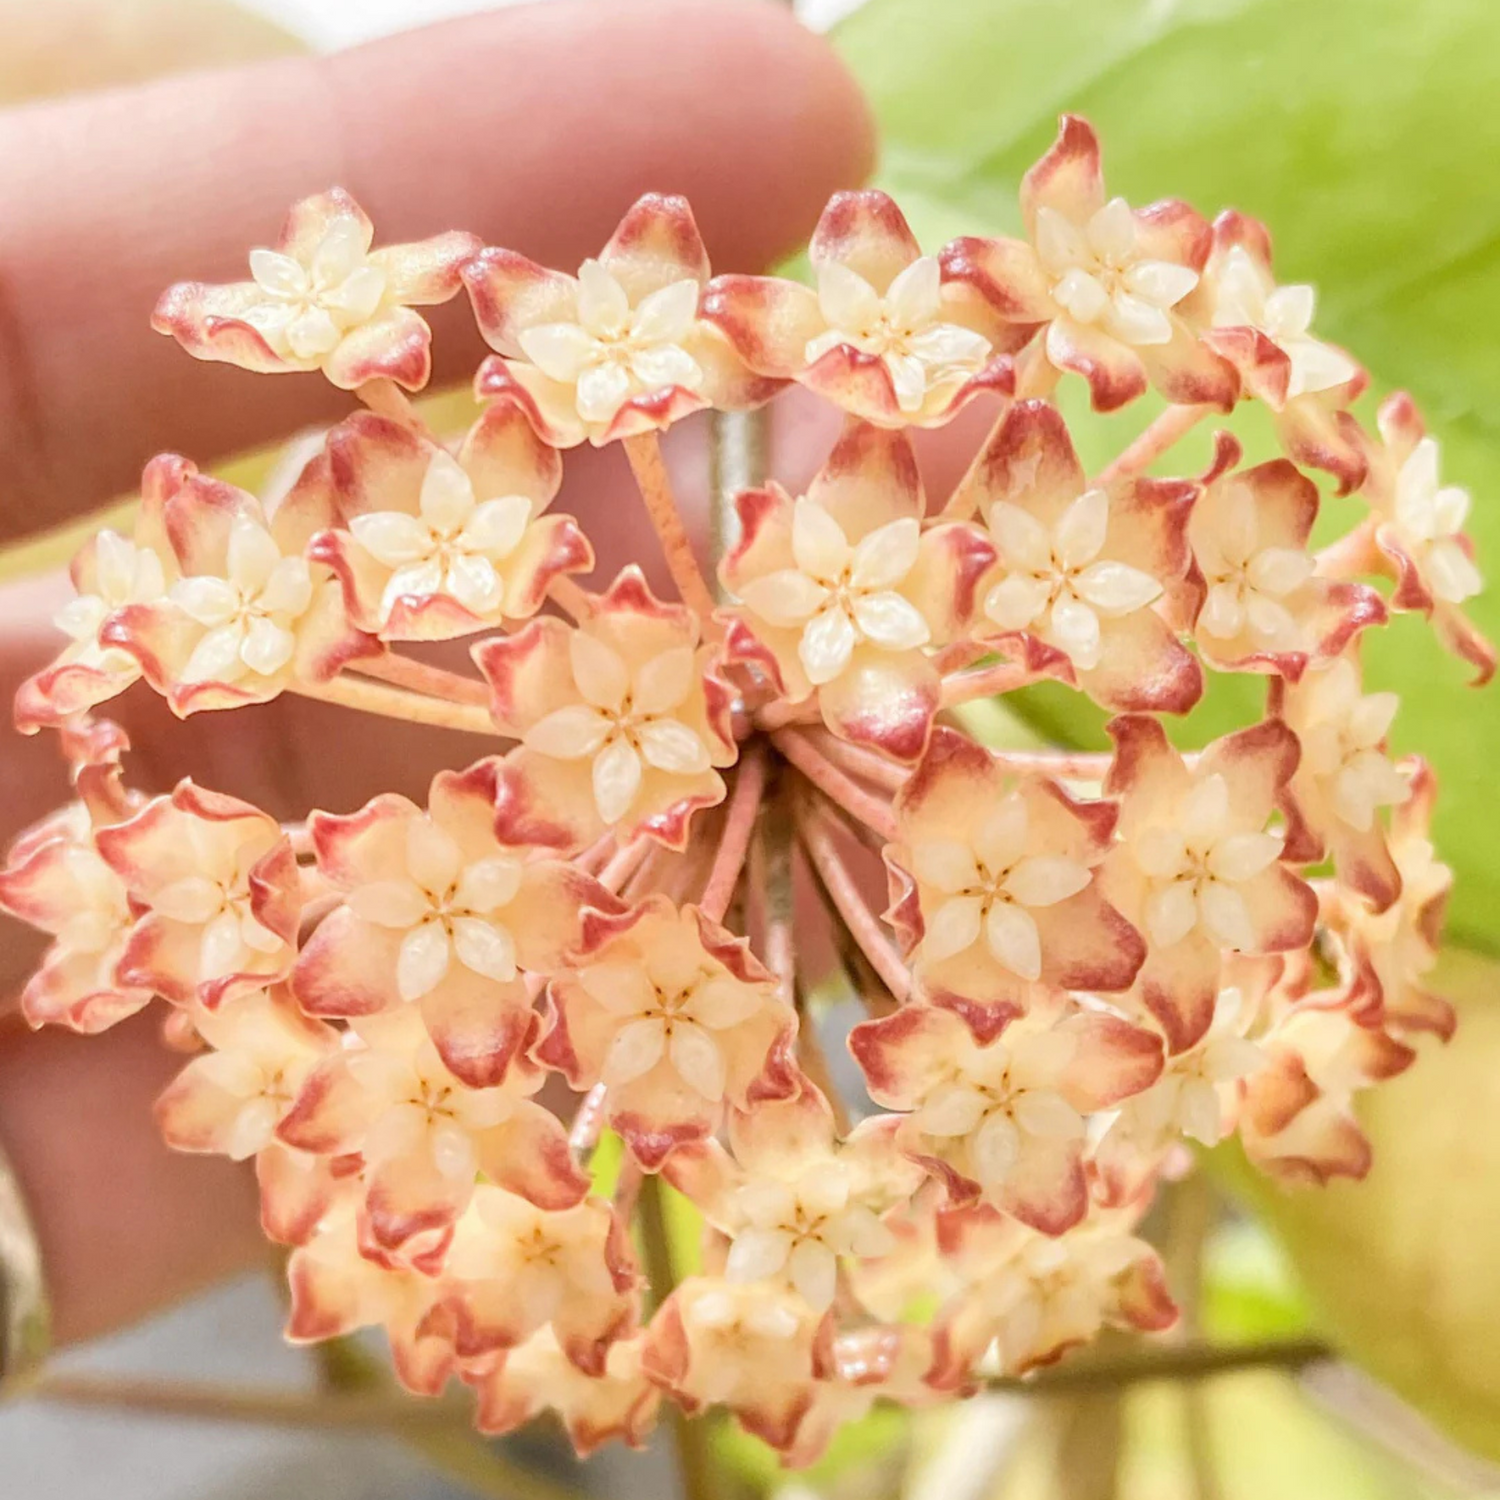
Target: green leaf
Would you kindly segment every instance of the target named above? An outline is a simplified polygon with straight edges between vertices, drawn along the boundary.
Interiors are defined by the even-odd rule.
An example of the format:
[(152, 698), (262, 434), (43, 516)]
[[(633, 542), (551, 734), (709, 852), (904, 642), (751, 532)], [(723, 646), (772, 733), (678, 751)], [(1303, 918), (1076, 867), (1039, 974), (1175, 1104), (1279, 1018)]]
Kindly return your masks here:
[[(872, 95), (886, 138), (882, 183), (899, 199), (929, 246), (960, 232), (1014, 232), (1018, 180), (1051, 140), (1060, 110), (1084, 113), (1102, 133), (1109, 187), (1137, 202), (1182, 195), (1209, 215), (1229, 203), (1267, 221), (1276, 237), (1280, 277), (1320, 286), (1319, 332), (1351, 349), (1371, 370), (1376, 390), (1411, 389), (1445, 445), (1445, 478), (1472, 489), (1481, 562), (1500, 567), (1500, 196), (1488, 190), (1489, 165), (1500, 160), (1500, 111), (1494, 107), (1494, 58), (1500, 54), (1500, 7), (1488, 0), (946, 0), (871, 0), (836, 33), (845, 55)], [(1372, 638), (1366, 652), (1371, 686), (1399, 688), (1406, 703), (1393, 738), (1398, 752), (1421, 751), (1436, 765), (1442, 784), (1436, 839), (1458, 874), (1450, 931), (1467, 944), (1500, 950), (1500, 863), (1490, 853), (1490, 747), (1500, 734), (1500, 692), (1468, 695), (1466, 666), (1443, 653), (1420, 620), (1405, 617)], [(1257, 716), (1264, 684), (1222, 677), (1182, 733), (1196, 743)], [(1035, 724), (1065, 739), (1094, 742), (1104, 717), (1075, 695), (1050, 690), (1028, 695), (1025, 709)], [(1065, 405), (1081, 416), (1084, 455), (1098, 455), (1131, 429), (1089, 419), (1073, 393)], [(1490, 592), (1472, 610), (1482, 629), (1500, 636), (1500, 593)]]
[(1417, 1063), (1399, 1078), (1359, 1096), (1359, 1118), (1373, 1145), (1371, 1174), (1361, 1183), (1339, 1182), (1317, 1190), (1280, 1190), (1225, 1147), (1214, 1153), (1218, 1178), (1269, 1222), (1292, 1256), (1314, 1319), (1347, 1352), (1459, 1440), (1493, 1461), (1500, 1461), (1500, 1297), (1500, 1220), (1496, 1185), (1500, 1180), (1500, 1133), (1494, 1125), (1500, 1075), (1500, 1007), (1494, 1004), (1500, 969), (1495, 960), (1453, 951), (1438, 972), (1439, 985), (1459, 1009), (1459, 1031), (1451, 1046), (1425, 1048)]

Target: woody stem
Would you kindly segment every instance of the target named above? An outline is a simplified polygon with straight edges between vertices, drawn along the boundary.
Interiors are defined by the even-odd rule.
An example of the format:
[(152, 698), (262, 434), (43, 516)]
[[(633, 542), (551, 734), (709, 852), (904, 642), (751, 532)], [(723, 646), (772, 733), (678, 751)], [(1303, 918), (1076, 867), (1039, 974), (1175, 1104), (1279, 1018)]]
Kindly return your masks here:
[(1171, 448), (1214, 409), (1211, 405), (1176, 405), (1160, 414), (1144, 431), (1097, 476), (1097, 482), (1103, 483), (1141, 473)]
[(783, 729), (772, 732), (771, 739), (777, 750), (826, 796), (853, 817), (888, 841), (896, 837), (896, 821), (887, 800), (862, 788), (821, 753), (812, 741), (794, 729)]
[(765, 790), (767, 772), (766, 757), (762, 744), (756, 743), (747, 750), (741, 760), (713, 863), (698, 902), (700, 910), (716, 922), (723, 922), (741, 875)]
[(624, 438), (623, 445), (648, 515), (657, 533), (669, 571), (683, 601), (707, 623), (715, 607), (715, 599), (698, 565), (675, 499), (656, 432), (647, 432)]
[(376, 678), (395, 686), (453, 703), (487, 706), (489, 699), (488, 689), (482, 681), (424, 663), (398, 653), (389, 653), (383, 656), (353, 663), (351, 669), (361, 675)]
[(866, 905), (853, 876), (844, 862), (834, 841), (827, 816), (803, 803), (798, 812), (796, 824), (798, 835), (820, 884), (857, 945), (883, 983), (897, 1001), (906, 1000), (911, 988), (911, 974), (881, 928), (879, 921)]
[(372, 681), (349, 677), (338, 677), (324, 683), (297, 681), (290, 684), (288, 690), (309, 698), (372, 714), (419, 724), (483, 735), (493, 740), (501, 738), (487, 709), (477, 705), (449, 702)]
[(1135, 1384), (1154, 1381), (1195, 1381), (1251, 1369), (1272, 1368), (1296, 1371), (1310, 1365), (1337, 1359), (1337, 1352), (1321, 1341), (1309, 1338), (1294, 1338), (1239, 1345), (1186, 1344), (1143, 1347), (1118, 1356), (1084, 1358), (1025, 1377), (997, 1377), (985, 1382), (988, 1389), (1022, 1394), (1051, 1395), (1111, 1391)]

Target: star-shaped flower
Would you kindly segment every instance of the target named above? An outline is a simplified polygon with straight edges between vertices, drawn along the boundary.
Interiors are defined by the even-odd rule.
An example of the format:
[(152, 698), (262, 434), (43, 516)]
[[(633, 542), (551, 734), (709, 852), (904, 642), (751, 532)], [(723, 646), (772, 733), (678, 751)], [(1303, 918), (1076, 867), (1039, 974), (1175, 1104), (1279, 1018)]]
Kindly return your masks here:
[(1298, 737), (1303, 751), (1290, 789), (1297, 820), (1288, 838), (1296, 856), (1310, 863), (1332, 856), (1340, 879), (1363, 893), (1382, 911), (1400, 894), (1400, 877), (1390, 854), (1379, 810), (1403, 804), (1411, 794), (1408, 779), (1385, 754), (1385, 737), (1400, 703), (1394, 692), (1363, 695), (1357, 661), (1351, 652), (1275, 693), (1273, 703)]
[(1367, 384), (1366, 372), (1344, 351), (1314, 337), (1310, 331), (1315, 305), (1314, 288), (1306, 285), (1277, 286), (1273, 272), (1270, 234), (1261, 222), (1228, 209), (1213, 222), (1213, 248), (1198, 286), (1181, 308), (1199, 330), (1204, 343), (1237, 371), (1243, 395), (1262, 401), (1270, 408), (1276, 431), (1292, 460), (1333, 473), (1342, 491), (1359, 484), (1366, 462), (1345, 413)]
[(273, 248), (256, 249), (250, 254), (251, 281), (221, 285), (179, 282), (162, 295), (153, 316), (153, 328), (171, 335), (197, 358), (230, 362), (255, 371), (321, 370), (333, 384), (347, 390), (386, 377), (413, 391), (425, 385), (431, 371), (430, 328), (411, 307), (445, 302), (460, 290), (459, 270), (480, 248), (475, 236), (456, 232), (372, 251), (373, 226), (358, 204), (343, 189), (335, 188), (294, 205)]
[(679, 910), (658, 894), (620, 915), (585, 911), (583, 934), (567, 970), (551, 984), (549, 1024), (536, 1056), (563, 1073), (577, 1089), (605, 1083), (610, 1122), (642, 1165), (654, 1171), (671, 1151), (714, 1130), (728, 1102), (743, 1109), (760, 1099), (786, 1096), (796, 1087), (788, 1057), (796, 1016), (777, 994), (770, 975), (739, 941), (692, 907)]
[(1087, 1117), (1147, 1089), (1162, 1070), (1160, 1039), (1114, 1016), (1049, 1003), (1010, 1023), (999, 1037), (981, 1043), (958, 1014), (931, 1006), (907, 1005), (890, 1016), (856, 1026), (849, 1041), (877, 1103), (905, 1114), (896, 1143), (943, 1179), (951, 1200), (963, 1203), (980, 1197), (1044, 1233), (1058, 1235), (1081, 1220), (1089, 1207), (1083, 1160)]
[(896, 799), (898, 835), (885, 854), (895, 878), (891, 921), (912, 955), (917, 974), (934, 1001), (975, 1014), (975, 1029), (992, 1031), (1005, 1005), (1023, 1005), (1032, 982), (1104, 992), (1128, 988), (1144, 955), (1139, 935), (1100, 895), (1092, 875), (1109, 846), (1117, 809), (1110, 802), (1076, 803), (1054, 783), (1038, 777), (1014, 778), (983, 749), (954, 730), (936, 730), (927, 753)]
[(978, 462), (972, 495), (988, 525), (999, 560), (981, 587), (982, 634), (1018, 647), (1035, 670), (1050, 672), (1078, 685), (1106, 707), (1185, 712), (1202, 693), (1202, 670), (1177, 639), (1176, 620), (1186, 608), (1191, 557), (1185, 530), (1196, 487), (1183, 482), (1140, 478), (1103, 485), (1088, 485), (1060, 412), (1045, 401), (1015, 403)]
[(230, 997), (284, 977), (293, 962), (302, 898), (300, 880), (291, 846), (276, 820), (252, 805), (183, 780), (170, 795), (153, 799), (127, 820), (96, 830), (95, 843), (104, 860), (121, 878), (139, 915), (118, 965), (118, 978), (128, 985), (151, 988), (176, 1005), (200, 1004), (212, 1009)]
[(912, 451), (904, 435), (852, 422), (806, 493), (794, 500), (775, 484), (737, 497), (742, 539), (720, 567), (721, 581), (744, 605), (731, 616), (725, 659), (757, 666), (793, 702), (815, 695), (825, 722), (836, 734), (908, 760), (920, 753), (939, 702), (940, 676), (925, 652), (959, 637), (973, 609), (977, 581), (995, 554), (979, 529), (963, 523), (925, 524), (925, 502)]
[(902, 213), (885, 193), (868, 190), (836, 194), (825, 210), (809, 245), (817, 290), (784, 279), (725, 275), (709, 285), (703, 313), (721, 327), (750, 367), (767, 376), (798, 381), (860, 419), (886, 427), (940, 425), (984, 390), (1009, 395), (1014, 375), (1005, 351), (1012, 345), (977, 331), (963, 289), (947, 285), (937, 258), (923, 255)]
[(301, 949), (292, 983), (302, 1006), (314, 1015), (349, 1018), (416, 1005), (449, 1068), (473, 1087), (496, 1085), (533, 1028), (533, 993), (523, 975), (540, 979), (559, 969), (578, 934), (581, 908), (616, 910), (619, 904), (594, 879), (544, 850), (500, 842), (493, 826), (503, 767), (493, 758), (433, 778), (426, 812), (403, 797), (386, 793), (349, 816), (314, 813), (308, 825), (321, 872), (344, 894), (343, 903), (326, 916)]
[(593, 567), (593, 550), (571, 516), (542, 514), (561, 482), (561, 458), (540, 440), (518, 408), (501, 405), (486, 412), (465, 436), (456, 454), (398, 422), (366, 412), (347, 419), (328, 439), (329, 467), (339, 525), (315, 539), (308, 554), (328, 564), (340, 578), (349, 615), (361, 627), (387, 640), (442, 639), (534, 615), (555, 578)]
[(1105, 790), (1121, 797), (1118, 841), (1105, 862), (1101, 882), (1107, 895), (1138, 927), (1148, 940), (1149, 952), (1138, 979), (1139, 998), (1165, 1031), (1171, 1053), (1195, 1043), (1211, 1025), (1224, 953), (1275, 953), (1303, 948), (1311, 938), (1318, 903), (1311, 889), (1284, 866), (1285, 835), (1266, 824), (1285, 797), (1300, 754), (1297, 740), (1285, 724), (1272, 720), (1214, 741), (1189, 767), (1155, 720), (1131, 714), (1108, 726), (1117, 748)]
[(305, 555), (310, 539), (334, 520), (331, 501), (314, 464), (272, 508), (233, 486), (201, 474), (186, 460), (177, 460), (161, 479), (161, 525), (171, 544), (176, 579), (162, 597), (114, 610), (100, 630), (100, 641), (133, 655), (150, 685), (164, 694), (179, 715), (271, 699), (293, 680), (325, 681), (349, 661), (377, 653), (379, 645), (349, 623), (337, 583), (328, 569)]
[(1106, 198), (1097, 137), (1085, 120), (1065, 114), (1054, 146), (1023, 178), (1020, 200), (1029, 240), (962, 238), (943, 252), (944, 276), (972, 288), (988, 318), (979, 326), (1028, 334), (1039, 328), (1048, 362), (1087, 379), (1096, 410), (1114, 410), (1154, 387), (1171, 402), (1231, 407), (1238, 391), (1234, 371), (1200, 342), (1179, 311), (1204, 270), (1211, 243), (1210, 227), (1188, 205), (1172, 199), (1133, 211), (1123, 198)]
[(633, 205), (598, 258), (584, 261), (576, 277), (543, 268), (510, 250), (486, 249), (463, 272), (483, 335), (499, 356), (486, 361), (476, 378), (479, 395), (518, 404), (549, 444), (574, 447), (586, 438), (596, 445), (663, 427), (708, 405), (723, 409), (756, 405), (773, 393), (776, 385), (748, 372), (717, 328), (699, 317), (699, 299), (709, 275), (706, 251), (685, 199), (650, 193)]
[(666, 843), (682, 846), (692, 812), (722, 800), (724, 784), (716, 769), (733, 763), (737, 752), (728, 725), (730, 690), (712, 669), (713, 648), (699, 645), (698, 621), (689, 609), (655, 600), (635, 567), (623, 571), (606, 594), (590, 596), (590, 613), (573, 628), (552, 617), (539, 618), (512, 636), (491, 638), (475, 648), (474, 657), (491, 683), (497, 726), (523, 742), (508, 758), (516, 802), (535, 821), (549, 824), (556, 843), (582, 845), (607, 830), (643, 830)]
[(1317, 487), (1286, 460), (1273, 460), (1246, 470), (1237, 469), (1241, 447), (1227, 432), (1218, 434), (1215, 457), (1189, 519), (1188, 534), (1203, 591), (1194, 629), (1203, 658), (1219, 669), (1267, 671), (1296, 682), (1311, 663), (1327, 662), (1345, 648), (1360, 630), (1386, 620), (1385, 604), (1371, 587), (1323, 576), (1306, 546), (1319, 510)]

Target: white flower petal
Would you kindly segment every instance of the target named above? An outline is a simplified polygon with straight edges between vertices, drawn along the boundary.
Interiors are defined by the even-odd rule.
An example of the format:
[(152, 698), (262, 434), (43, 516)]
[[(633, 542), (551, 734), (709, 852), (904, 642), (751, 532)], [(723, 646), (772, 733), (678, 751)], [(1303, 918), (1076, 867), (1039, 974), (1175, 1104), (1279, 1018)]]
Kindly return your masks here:
[(1151, 942), (1158, 950), (1170, 948), (1182, 940), (1197, 926), (1199, 913), (1193, 884), (1187, 881), (1175, 881), (1149, 894), (1144, 911), (1146, 929)]
[(555, 323), (534, 326), (517, 331), (517, 341), (524, 355), (547, 376), (564, 384), (575, 385), (598, 353), (598, 343), (585, 329), (575, 324)]
[(818, 1240), (804, 1239), (793, 1248), (788, 1259), (788, 1275), (793, 1286), (813, 1312), (823, 1312), (832, 1305), (837, 1288), (838, 1264), (833, 1251)]
[(691, 645), (683, 645), (662, 651), (639, 667), (634, 674), (632, 685), (632, 705), (636, 714), (649, 716), (669, 713), (683, 704), (692, 693), (699, 680), (697, 654)]
[(990, 809), (975, 809), (979, 816), (973, 835), (973, 847), (986, 868), (993, 874), (1008, 869), (1019, 860), (1025, 851), (1029, 834), (1029, 815), (1025, 801), (1019, 794), (1011, 793)]
[(643, 771), (640, 757), (627, 740), (622, 735), (606, 743), (594, 757), (592, 768), (592, 786), (598, 815), (605, 824), (614, 825), (626, 817), (640, 789)]
[(451, 953), (448, 935), (440, 921), (430, 920), (410, 930), (402, 940), (397, 962), (397, 988), (402, 1000), (409, 1002), (419, 1000), (436, 988), (448, 971)]
[(1098, 616), (1090, 605), (1070, 595), (1063, 595), (1053, 602), (1045, 638), (1065, 654), (1080, 669), (1089, 670), (1097, 665), (1101, 651), (1101, 629)]
[(1238, 951), (1247, 951), (1255, 947), (1255, 935), (1248, 908), (1242, 895), (1231, 885), (1216, 880), (1203, 883), (1198, 892), (1198, 904), (1203, 926), (1210, 936), (1223, 946)]
[(1017, 572), (1001, 580), (987, 592), (983, 605), (985, 617), (1004, 631), (1023, 631), (1031, 627), (1046, 610), (1052, 595), (1052, 580)]
[(679, 775), (696, 775), (708, 770), (711, 763), (708, 751), (701, 737), (690, 727), (673, 718), (662, 717), (638, 725), (637, 732), (641, 755), (649, 765), (667, 773)]
[(782, 569), (745, 583), (739, 590), (741, 600), (750, 611), (772, 625), (784, 628), (794, 628), (803, 624), (821, 609), (829, 597), (829, 589), (797, 569)]
[(913, 1123), (925, 1134), (943, 1138), (967, 1136), (973, 1131), (983, 1117), (990, 1103), (988, 1096), (977, 1088), (959, 1082), (938, 1087), (913, 1115)]
[(439, 535), (452, 535), (460, 529), (474, 508), (475, 497), (471, 481), (457, 460), (446, 452), (441, 451), (434, 454), (425, 471), (419, 493), (419, 509), (423, 520)]
[(1046, 268), (1055, 275), (1069, 267), (1079, 265), (1091, 258), (1087, 239), (1080, 227), (1052, 208), (1043, 206), (1038, 208), (1035, 217), (1035, 243), (1038, 256)]
[(577, 307), (580, 323), (593, 334), (611, 339), (622, 335), (630, 324), (630, 309), (628, 295), (618, 280), (600, 260), (590, 257), (580, 267), (577, 279)]
[(1002, 561), (1007, 567), (1041, 575), (1050, 575), (1053, 569), (1052, 539), (1045, 527), (1028, 511), (1017, 505), (1002, 501), (992, 505), (986, 520)]
[(850, 585), (854, 590), (868, 591), (893, 589), (905, 579), (917, 562), (921, 541), (921, 525), (916, 517), (904, 517), (875, 529), (860, 540), (853, 549), (849, 572)]
[(1133, 612), (1155, 601), (1163, 592), (1161, 584), (1150, 574), (1120, 562), (1103, 560), (1091, 564), (1074, 579), (1073, 586), (1077, 593), (1097, 610), (1111, 617), (1120, 617)]
[(912, 650), (927, 644), (931, 638), (931, 631), (926, 620), (913, 603), (895, 591), (884, 591), (855, 598), (852, 603), (854, 625), (863, 637), (883, 649), (890, 651)]
[(939, 261), (933, 256), (921, 256), (906, 267), (892, 279), (884, 298), (888, 317), (893, 326), (899, 329), (913, 331), (923, 328), (939, 314), (941, 302), (941, 271)]
[(912, 872), (918, 882), (946, 893), (956, 893), (976, 884), (981, 878), (972, 847), (956, 839), (934, 838), (920, 841), (911, 847), (910, 858)]
[(849, 663), (856, 641), (856, 629), (843, 609), (832, 603), (804, 625), (798, 647), (799, 659), (810, 681), (817, 686), (833, 681), (840, 676)]
[(689, 278), (674, 282), (648, 294), (638, 305), (631, 320), (632, 339), (649, 344), (679, 344), (690, 335), (696, 322), (701, 288), (696, 280)]
[(454, 908), (477, 913), (489, 913), (508, 905), (518, 893), (523, 879), (523, 866), (521, 860), (510, 855), (500, 854), (480, 859), (464, 867), (454, 892), (453, 901)]
[(444, 576), (444, 591), (473, 615), (481, 619), (498, 613), (504, 598), (504, 584), (488, 558), (470, 554), (459, 554), (452, 557)]
[(185, 685), (206, 682), (236, 683), (244, 674), (245, 666), (240, 655), (243, 631), (239, 625), (227, 624), (209, 630), (197, 643), (181, 670), (180, 679)]
[(1167, 314), (1161, 309), (1140, 298), (1117, 292), (1112, 298), (1102, 324), (1112, 336), (1133, 347), (1166, 345), (1172, 341), (1172, 326)]
[(794, 1237), (783, 1229), (753, 1225), (740, 1230), (734, 1237), (727, 1254), (724, 1273), (727, 1280), (741, 1284), (759, 1281), (777, 1275), (786, 1265)]
[(291, 661), (296, 649), (296, 638), (292, 631), (283, 627), (266, 617), (258, 617), (250, 621), (241, 641), (240, 656), (243, 663), (259, 676), (273, 676)]
[(352, 890), (346, 898), (347, 905), (361, 920), (381, 926), (402, 930), (415, 926), (429, 916), (432, 908), (428, 895), (409, 879), (367, 883)]
[(971, 1141), (970, 1154), (975, 1172), (981, 1182), (990, 1188), (1002, 1184), (1011, 1173), (1020, 1154), (1020, 1134), (1014, 1122), (1002, 1111), (990, 1113)]
[(570, 662), (575, 683), (584, 700), (593, 707), (612, 712), (618, 711), (631, 688), (630, 672), (624, 659), (615, 649), (582, 629), (575, 629), (569, 636)]
[(1005, 891), (1013, 900), (1026, 907), (1047, 907), (1068, 899), (1088, 886), (1091, 877), (1088, 868), (1073, 859), (1054, 855), (1038, 855), (1024, 859), (1012, 869), (1004, 884)]
[(314, 306), (308, 306), (301, 309), (286, 325), (285, 338), (291, 353), (296, 359), (314, 361), (321, 359), (337, 348), (342, 336), (337, 324), (325, 308)]
[(679, 1017), (672, 1026), (668, 1050), (672, 1066), (684, 1083), (710, 1103), (716, 1103), (723, 1097), (726, 1078), (726, 1064), (720, 1045), (707, 1029)]
[(982, 929), (983, 903), (979, 897), (957, 897), (942, 902), (929, 914), (924, 914), (924, 935), (921, 945), (922, 956), (930, 964), (968, 950), (978, 938)]
[(209, 575), (201, 575), (180, 580), (172, 586), (169, 597), (186, 614), (197, 623), (210, 628), (225, 624), (235, 617), (241, 605), (239, 590), (225, 579)]
[(655, 1017), (627, 1022), (613, 1037), (600, 1068), (600, 1079), (607, 1087), (617, 1088), (645, 1074), (655, 1067), (665, 1053), (666, 1039), (664, 1023)]
[(837, 261), (826, 261), (817, 268), (819, 305), (822, 315), (832, 329), (842, 333), (863, 334), (882, 314), (882, 301), (874, 288), (852, 269)]
[(686, 350), (675, 344), (663, 344), (650, 348), (634, 350), (630, 358), (630, 369), (636, 381), (647, 391), (656, 391), (676, 387), (696, 392), (704, 382), (703, 368)]
[(1041, 955), (1039, 933), (1034, 919), (1023, 908), (1004, 901), (994, 901), (985, 917), (985, 934), (990, 953), (998, 962), (1023, 979), (1033, 981), (1039, 978), (1041, 970)]
[(380, 609), (382, 620), (388, 620), (400, 601), (418, 602), (434, 597), (443, 591), (444, 575), (440, 559), (434, 556), (422, 561), (398, 567), (387, 581), (382, 593)]
[(726, 973), (698, 982), (680, 1012), (689, 1019), (711, 1030), (725, 1030), (748, 1019), (767, 1002), (767, 996), (763, 991), (741, 981)]
[(1059, 1140), (1080, 1139), (1084, 1133), (1084, 1124), (1079, 1114), (1060, 1092), (1052, 1089), (1040, 1088), (1025, 1091), (1018, 1096), (1013, 1107), (1016, 1123), (1029, 1135)]
[(1097, 277), (1081, 267), (1071, 267), (1055, 283), (1052, 294), (1054, 301), (1077, 322), (1083, 324), (1094, 324), (1108, 311), (1110, 304), (1109, 294), (1103, 283)]
[(429, 817), (417, 816), (407, 820), (405, 844), (407, 873), (420, 888), (437, 895), (444, 895), (455, 885), (464, 866), (463, 852), (457, 841)]
[(1258, 552), (1249, 562), (1246, 573), (1251, 585), (1260, 592), (1283, 597), (1302, 585), (1314, 572), (1314, 561), (1304, 550), (1288, 548), (1268, 547)]
[(472, 917), (461, 917), (453, 919), (452, 928), (453, 947), (460, 962), (470, 971), (505, 984), (516, 977), (515, 943), (511, 933), (504, 925)]
[(305, 613), (312, 601), (313, 583), (311, 568), (304, 557), (297, 555), (282, 556), (275, 565), (255, 598), (257, 607), (273, 615), (282, 617), (281, 623), (287, 623)]
[(1164, 309), (1174, 306), (1194, 290), (1199, 280), (1199, 274), (1187, 266), (1165, 261), (1140, 261), (1128, 268), (1123, 278), (1124, 284), (1131, 294), (1149, 304)]
[(152, 909), (169, 920), (195, 925), (205, 924), (220, 912), (224, 904), (224, 893), (217, 882), (202, 876), (189, 876), (165, 886), (156, 892), (150, 902)]
[(249, 265), (252, 277), (260, 288), (274, 297), (289, 299), (301, 299), (309, 291), (309, 280), (306, 269), (292, 257), (266, 248), (258, 248), (250, 250)]
[(827, 582), (837, 580), (851, 560), (851, 550), (841, 526), (818, 502), (802, 496), (794, 503), (791, 542), (797, 567), (810, 577)]
[(614, 418), (621, 407), (632, 395), (632, 378), (629, 369), (623, 364), (610, 362), (593, 366), (581, 372), (575, 387), (575, 400), (580, 415), (586, 422), (607, 423)]
[(528, 748), (554, 759), (573, 760), (589, 757), (597, 752), (613, 729), (613, 721), (591, 707), (580, 704), (559, 709), (541, 719), (524, 733), (522, 741)]
[(1230, 835), (1218, 841), (1210, 851), (1206, 862), (1209, 870), (1217, 880), (1235, 882), (1248, 880), (1277, 861), (1282, 851), (1283, 839), (1278, 833), (1250, 832)]
[(463, 525), (458, 540), (465, 551), (486, 556), (493, 562), (501, 562), (510, 557), (522, 541), (531, 518), (533, 506), (531, 500), (521, 495), (509, 495), (486, 500), (476, 506)]

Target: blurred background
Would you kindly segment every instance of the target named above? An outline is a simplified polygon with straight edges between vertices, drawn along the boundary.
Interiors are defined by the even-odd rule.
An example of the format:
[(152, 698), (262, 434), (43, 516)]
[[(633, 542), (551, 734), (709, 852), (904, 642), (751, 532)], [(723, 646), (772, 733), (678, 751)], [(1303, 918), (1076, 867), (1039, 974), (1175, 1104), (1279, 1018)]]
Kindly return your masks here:
[[(1500, 881), (1490, 809), (1500, 698), (1464, 698), (1461, 671), (1409, 620), (1383, 633), (1369, 676), (1406, 696), (1399, 753), (1421, 748), (1443, 780), (1438, 845), (1458, 876), (1444, 979), (1461, 1012), (1459, 1036), (1372, 1098), (1364, 1117), (1377, 1160), (1368, 1183), (1289, 1195), (1248, 1179), (1233, 1159), (1208, 1163), (1170, 1231), (1198, 1267), (1195, 1318), (1203, 1337), (1228, 1343), (1302, 1338), (1332, 1341), (1340, 1361), (1081, 1396), (992, 1396), (913, 1422), (882, 1412), (854, 1428), (814, 1472), (786, 1479), (752, 1441), (719, 1433), (727, 1486), (786, 1498), (938, 1500), (1399, 1500), (1500, 1494), (1500, 1014), (1495, 977)], [(828, 29), (872, 97), (883, 129), (882, 176), (929, 247), (955, 233), (1012, 230), (1019, 175), (1048, 142), (1062, 108), (1090, 115), (1104, 137), (1112, 189), (1137, 200), (1181, 194), (1209, 214), (1230, 201), (1274, 226), (1281, 280), (1319, 283), (1321, 331), (1370, 365), (1377, 397), (1398, 381), (1415, 391), (1445, 443), (1447, 474), (1474, 492), (1473, 533), (1492, 567), (1500, 556), (1500, 3), (1481, 0), (810, 0), (797, 9), (809, 25)], [(469, 1494), (532, 1496), (485, 1466), (480, 1445), (317, 1430), (304, 1424), (169, 1418), (26, 1400), (0, 1410), (0, 1500), (224, 1500), (244, 1496), (425, 1500)], [(485, 0), (0, 0), (0, 103), (302, 49), (329, 50), (494, 3)], [(278, 1342), (279, 1299), (268, 1277), (236, 1283), (148, 1325), (64, 1357), (64, 1373), (243, 1382), (312, 1392), (326, 1373)], [(608, 1455), (583, 1475), (593, 1494), (659, 1500), (671, 1490), (663, 1455)], [(1033, 721), (1063, 739), (1090, 744), (1099, 723), (1043, 693), (1028, 708)], [(1196, 715), (1188, 733), (1207, 738), (1246, 711), (1230, 686)], [(525, 1458), (573, 1484), (580, 1478), (544, 1435), (522, 1441)], [(55, 539), (0, 561), (8, 575), (63, 555)], [(1500, 633), (1495, 597), (1477, 601), (1480, 627)]]

